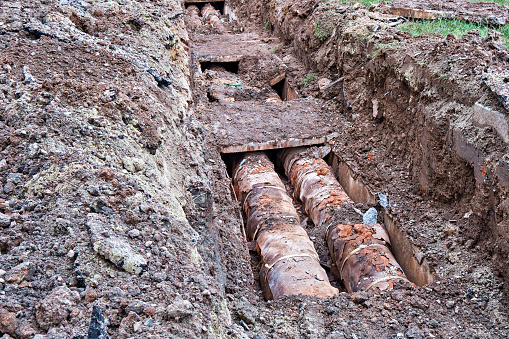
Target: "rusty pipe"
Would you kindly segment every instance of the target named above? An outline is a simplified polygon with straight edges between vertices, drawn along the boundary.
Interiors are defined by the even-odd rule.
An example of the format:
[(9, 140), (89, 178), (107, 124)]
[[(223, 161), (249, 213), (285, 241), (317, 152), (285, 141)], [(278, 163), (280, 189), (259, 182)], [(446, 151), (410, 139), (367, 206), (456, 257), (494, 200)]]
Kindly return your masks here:
[(260, 281), (265, 299), (276, 299), (290, 295), (309, 295), (325, 298), (338, 294), (338, 290), (330, 285), (326, 272), (320, 265), (318, 255), (306, 232), (300, 225), (299, 216), (294, 206), (291, 198), (286, 192), (285, 186), (275, 171), (272, 163), (264, 152), (250, 152), (241, 156), (234, 162), (233, 171), (233, 181), (235, 192), (246, 215), (246, 232), (248, 239), (256, 239), (256, 247), (262, 259), (262, 267), (260, 271)]
[(351, 216), (354, 209), (353, 203), (334, 176), (332, 168), (322, 159), (309, 155), (305, 148), (296, 148), (280, 151), (279, 157), (291, 182), (295, 188), (295, 196), (302, 201), (306, 212), (317, 227), (324, 227), (328, 247), (340, 278), (343, 282), (348, 292), (377, 288), (381, 290), (392, 289), (396, 280), (402, 280), (410, 283), (399, 265), (390, 251), (390, 242), (388, 234), (383, 226), (377, 224), (370, 226), (355, 222), (355, 217)]
[(219, 10), (217, 10), (209, 3), (207, 3), (202, 9), (201, 13), (202, 17), (209, 21), (212, 27), (216, 29), (219, 33), (226, 33), (226, 28), (222, 22), (220, 18), (221, 15)]

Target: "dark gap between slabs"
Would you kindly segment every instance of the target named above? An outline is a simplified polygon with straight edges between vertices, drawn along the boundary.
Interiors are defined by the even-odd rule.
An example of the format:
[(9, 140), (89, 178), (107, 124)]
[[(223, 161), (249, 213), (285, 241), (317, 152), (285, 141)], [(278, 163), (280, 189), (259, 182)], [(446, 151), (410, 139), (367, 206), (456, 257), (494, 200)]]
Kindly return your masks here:
[(269, 82), (270, 86), (274, 89), (283, 101), (290, 101), (298, 98), (298, 94), (290, 85), (286, 76), (286, 73), (283, 73), (278, 76), (270, 81)]
[(222, 69), (228, 72), (237, 74), (239, 71), (239, 61), (221, 62), (205, 61), (201, 61), (200, 64), (201, 71), (204, 72), (209, 69), (211, 70), (218, 69)]

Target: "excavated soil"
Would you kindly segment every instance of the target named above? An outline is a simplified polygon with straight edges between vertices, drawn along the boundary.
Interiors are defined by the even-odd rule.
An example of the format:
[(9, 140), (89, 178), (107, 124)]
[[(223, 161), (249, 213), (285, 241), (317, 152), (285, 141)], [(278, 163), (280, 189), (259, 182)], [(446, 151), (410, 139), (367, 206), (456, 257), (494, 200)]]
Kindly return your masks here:
[[(183, 2), (172, 0), (139, 1), (51, 0), (22, 1), (10, 0), (0, 2), (0, 330), (4, 338), (298, 338), (508, 338), (507, 297), (509, 278), (509, 180), (508, 117), (505, 75), (509, 54), (494, 31), (485, 39), (474, 30), (462, 37), (430, 35), (415, 38), (396, 29), (402, 18), (387, 13), (386, 3), (369, 8), (335, 2), (276, 0), (226, 2), (235, 15), (221, 15), (222, 27), (201, 17), (192, 17)], [(270, 148), (305, 143), (328, 144), (334, 154), (373, 195), (370, 199), (355, 201), (360, 213), (373, 206), (393, 219), (398, 230), (408, 243), (403, 252), (431, 268), (431, 283), (413, 288), (396, 284), (393, 291), (346, 293), (326, 300), (297, 296), (268, 302), (262, 299), (258, 277), (260, 257), (244, 236), (242, 211), (231, 188), (231, 162), (235, 155), (222, 151), (247, 145)], [(341, 282), (334, 277), (323, 231), (306, 220), (298, 201), (294, 201), (306, 228), (334, 285), (342, 290)], [(270, 82), (284, 73), (288, 85), (296, 91), (297, 99), (283, 102)], [(377, 193), (386, 194), (390, 204), (381, 206)], [(237, 61), (238, 73), (220, 61)], [(294, 190), (279, 170), (290, 194)], [(205, 70), (199, 62), (216, 62)], [(276, 149), (269, 154), (277, 165)]]

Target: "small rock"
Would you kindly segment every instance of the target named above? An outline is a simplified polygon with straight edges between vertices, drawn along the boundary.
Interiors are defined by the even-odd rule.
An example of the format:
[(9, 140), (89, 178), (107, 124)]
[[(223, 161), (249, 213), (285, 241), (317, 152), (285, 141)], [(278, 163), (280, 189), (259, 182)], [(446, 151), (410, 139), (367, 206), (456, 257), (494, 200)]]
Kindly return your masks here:
[(4, 227), (5, 228), (10, 226), (11, 222), (11, 217), (0, 212), (0, 227)]
[(2, 171), (7, 168), (7, 164), (6, 159), (2, 159), (1, 161), (0, 159), (0, 171)]
[(7, 177), (7, 182), (11, 182), (14, 184), (18, 184), (23, 181), (24, 176), (23, 175), (22, 173), (9, 173)]
[[(36, 332), (37, 333), (38, 331), (34, 328), (37, 326), (30, 321), (25, 320), (20, 324), (16, 330), (16, 334), (22, 339), (33, 339), (37, 338)], [(42, 339), (46, 339), (46, 336), (43, 336)]]
[(107, 324), (106, 319), (102, 316), (100, 306), (94, 306), (91, 318), (91, 321), (88, 332), (88, 339), (109, 339), (107, 332)]
[(447, 225), (444, 231), (444, 234), (447, 236), (452, 236), (457, 234), (457, 229), (450, 225)]
[(95, 301), (98, 297), (97, 292), (95, 290), (91, 289), (86, 293), (85, 297), (85, 301), (87, 302), (91, 302)]
[(131, 332), (133, 329), (136, 333), (135, 327), (135, 324), (140, 323), (141, 325), (141, 321), (142, 319), (137, 313), (130, 311), (127, 316), (123, 318), (121, 322), (119, 327), (119, 331), (126, 334)]
[(330, 85), (332, 81), (331, 80), (326, 78), (323, 78), (318, 81), (319, 92), (320, 90), (321, 94), (329, 84)]
[(377, 211), (375, 208), (371, 207), (364, 213), (363, 218), (363, 224), (370, 226), (374, 225), (377, 221)]
[(255, 322), (255, 318), (258, 316), (258, 312), (249, 301), (244, 298), (243, 298), (237, 302), (237, 314), (239, 318), (246, 322), (248, 324), (252, 324)]
[(4, 333), (10, 333), (12, 334), (16, 330), (17, 324), (16, 314), (12, 312), (8, 312), (2, 309), (1, 311), (0, 309), (0, 331)]
[(170, 305), (166, 308), (166, 314), (168, 318), (183, 318), (187, 316), (191, 316), (194, 312), (193, 307), (190, 301), (186, 300), (176, 300)]
[(139, 332), (141, 331), (142, 323), (141, 321), (137, 322), (136, 322), (133, 327), (135, 333)]
[(103, 220), (101, 215), (94, 213), (89, 213), (87, 216), (87, 221), (86, 225), (89, 231), (92, 241), (94, 251), (107, 259), (117, 266), (122, 268), (126, 271), (137, 275), (141, 274), (147, 266), (147, 262), (145, 258), (133, 250), (129, 244), (120, 238), (112, 237), (105, 238), (104, 235), (107, 229), (106, 222)]
[(80, 300), (79, 292), (71, 291), (67, 286), (59, 286), (53, 290), (50, 294), (39, 303), (36, 308), (36, 318), (37, 322), (41, 328), (46, 329), (57, 325), (68, 317), (70, 313)]
[(18, 265), (13, 268), (7, 273), (5, 277), (5, 281), (9, 283), (17, 284), (21, 283), (24, 279), (28, 278), (33, 274), (35, 267), (33, 263), (29, 262), (25, 262)]
[(368, 295), (366, 292), (362, 291), (358, 292), (356, 292), (350, 295), (352, 301), (357, 304), (360, 304), (368, 300)]
[(152, 318), (148, 318), (144, 323), (143, 325), (145, 326), (152, 327), (154, 323), (154, 320)]
[(28, 84), (32, 83), (37, 82), (36, 78), (32, 76), (29, 70), (29, 67), (27, 66), (23, 66), (23, 68), (24, 84)]
[(454, 301), (450, 300), (446, 301), (446, 307), (450, 309), (454, 307), (455, 303)]
[(133, 229), (128, 232), (129, 237), (134, 238), (139, 237), (141, 233), (140, 231), (136, 229)]
[(2, 269), (0, 269), (0, 277), (4, 276), (6, 273), (6, 271)]
[(10, 194), (15, 190), (15, 186), (12, 182), (8, 182), (4, 185), (3, 189), (4, 193), (9, 194)]

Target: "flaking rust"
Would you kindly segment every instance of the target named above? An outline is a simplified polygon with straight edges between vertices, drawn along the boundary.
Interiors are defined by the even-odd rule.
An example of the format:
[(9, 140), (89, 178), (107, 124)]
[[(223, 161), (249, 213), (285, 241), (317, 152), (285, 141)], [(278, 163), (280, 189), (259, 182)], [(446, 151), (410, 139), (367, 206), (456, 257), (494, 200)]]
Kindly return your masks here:
[(275, 171), (272, 163), (264, 152), (251, 152), (240, 156), (234, 163), (234, 173), (233, 180), (235, 192), (247, 217), (246, 233), (249, 240), (256, 240), (256, 247), (262, 259), (262, 267), (260, 273), (260, 280), (265, 299), (276, 299), (290, 295), (309, 295), (325, 298), (338, 294), (338, 290), (330, 285), (326, 272), (320, 265), (318, 255), (306, 232), (300, 225), (299, 216), (292, 203), (292, 199), (287, 193), (284, 185)]
[(201, 12), (203, 18), (204, 18), (209, 21), (213, 28), (214, 27), (220, 33), (226, 33), (227, 31), (226, 27), (225, 27), (220, 18), (221, 14), (219, 10), (217, 10), (209, 3), (207, 3), (203, 8)]
[(333, 171), (324, 160), (307, 154), (306, 148), (295, 148), (281, 151), (279, 156), (288, 177), (295, 188), (295, 197), (302, 201), (306, 212), (317, 227), (323, 226), (327, 229), (326, 236), (328, 247), (339, 274), (348, 292), (354, 292), (362, 290), (368, 290), (376, 288), (382, 290), (393, 289), (395, 280), (401, 280), (410, 283), (389, 249), (390, 244), (389, 237), (383, 225), (377, 224), (370, 226), (349, 221), (347, 210), (353, 210), (353, 203), (334, 176)]

